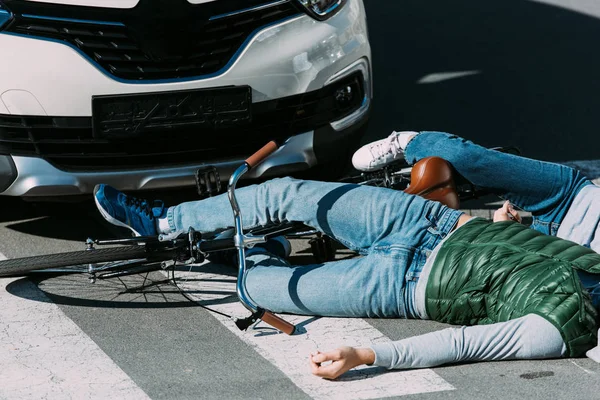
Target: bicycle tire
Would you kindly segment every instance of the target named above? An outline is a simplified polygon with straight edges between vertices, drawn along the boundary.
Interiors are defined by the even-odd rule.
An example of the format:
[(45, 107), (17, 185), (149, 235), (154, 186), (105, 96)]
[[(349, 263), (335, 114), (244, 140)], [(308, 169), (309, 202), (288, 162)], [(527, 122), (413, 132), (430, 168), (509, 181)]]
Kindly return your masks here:
[(50, 269), (86, 264), (91, 264), (136, 259), (145, 259), (150, 258), (154, 261), (168, 260), (174, 253), (168, 250), (157, 252), (147, 253), (145, 246), (135, 246), (127, 246), (69, 252), (29, 257), (0, 260), (0, 277), (13, 276), (23, 276), (33, 271), (40, 271)]

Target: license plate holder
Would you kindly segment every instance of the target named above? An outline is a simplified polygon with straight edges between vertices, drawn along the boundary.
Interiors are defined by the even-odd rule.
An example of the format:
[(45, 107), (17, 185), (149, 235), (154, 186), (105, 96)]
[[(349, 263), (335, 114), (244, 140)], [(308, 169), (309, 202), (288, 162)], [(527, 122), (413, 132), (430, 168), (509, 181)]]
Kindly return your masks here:
[(92, 121), (94, 138), (125, 139), (152, 133), (167, 133), (172, 130), (196, 128), (200, 131), (210, 131), (250, 124), (252, 117), (251, 109), (252, 101), (252, 93), (250, 86), (230, 86), (217, 88), (134, 94), (92, 96)]

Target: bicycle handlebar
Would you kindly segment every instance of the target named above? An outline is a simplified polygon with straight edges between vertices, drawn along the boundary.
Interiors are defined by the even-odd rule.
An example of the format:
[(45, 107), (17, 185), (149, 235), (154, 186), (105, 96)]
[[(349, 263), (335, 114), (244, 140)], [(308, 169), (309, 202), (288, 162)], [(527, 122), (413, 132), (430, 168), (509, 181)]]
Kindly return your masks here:
[(234, 238), (225, 238), (223, 239), (215, 239), (199, 242), (199, 250), (202, 252), (207, 253), (211, 252), (227, 250), (231, 249), (235, 249)]
[(249, 170), (261, 163), (261, 162), (278, 149), (278, 144), (274, 141), (270, 141), (258, 151), (245, 160), (245, 162), (248, 166), (248, 170)]
[[(238, 261), (239, 259), (237, 286), (237, 293), (240, 300), (247, 309), (252, 312), (252, 316), (243, 320), (239, 320), (235, 323), (240, 329), (244, 329), (248, 327), (250, 323), (258, 318), (262, 319), (266, 323), (291, 336), (295, 331), (295, 326), (267, 311), (263, 310), (251, 301), (246, 292), (245, 283), (246, 263), (244, 251), (244, 247), (257, 243), (258, 237), (244, 234), (240, 208), (237, 202), (235, 194), (235, 187), (237, 182), (243, 174), (255, 167), (278, 149), (278, 144), (274, 141), (270, 141), (255, 153), (246, 159), (244, 164), (237, 169), (232, 175), (229, 180), (228, 189), (228, 195), (234, 215), (235, 233), (234, 239), (235, 247), (238, 248)], [(264, 242), (265, 238), (261, 236), (260, 241)]]
[(294, 334), (295, 330), (295, 325), (292, 324), (286, 321), (281, 318), (270, 312), (265, 310), (263, 314), (260, 319), (264, 322), (289, 335)]

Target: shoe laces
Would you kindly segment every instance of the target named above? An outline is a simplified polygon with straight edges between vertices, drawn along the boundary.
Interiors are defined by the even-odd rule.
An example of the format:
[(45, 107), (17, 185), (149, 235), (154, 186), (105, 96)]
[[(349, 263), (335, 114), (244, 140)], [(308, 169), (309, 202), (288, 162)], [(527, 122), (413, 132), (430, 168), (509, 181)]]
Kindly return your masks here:
[(370, 152), (375, 159), (383, 158), (386, 155), (391, 153), (393, 157), (395, 157), (403, 152), (399, 142), (399, 136), (395, 131), (386, 138), (378, 143), (373, 144), (370, 148)]
[(134, 209), (137, 213), (146, 215), (148, 217), (152, 220), (155, 218), (153, 211), (153, 207), (162, 207), (162, 201), (154, 201), (154, 204), (150, 204), (146, 199), (142, 199), (134, 197), (127, 196), (125, 200), (125, 204), (130, 207)]

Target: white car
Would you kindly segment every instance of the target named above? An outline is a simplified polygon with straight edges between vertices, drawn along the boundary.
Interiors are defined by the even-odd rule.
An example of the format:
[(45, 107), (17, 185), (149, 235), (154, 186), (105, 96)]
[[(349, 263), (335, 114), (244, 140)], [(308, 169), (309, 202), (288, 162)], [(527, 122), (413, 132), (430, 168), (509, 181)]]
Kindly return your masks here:
[(281, 176), (348, 157), (366, 126), (372, 98), (371, 59), (363, 0), (93, 0), (0, 0), (0, 194), (11, 196), (52, 196), (91, 193), (96, 183), (106, 183), (122, 190), (158, 189), (193, 186), (196, 168), (213, 164), (226, 179), (240, 162), (272, 138), (285, 144), (275, 154), (252, 173), (253, 177)]

